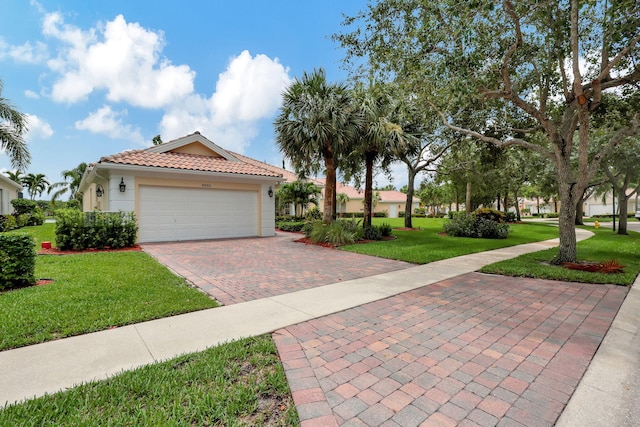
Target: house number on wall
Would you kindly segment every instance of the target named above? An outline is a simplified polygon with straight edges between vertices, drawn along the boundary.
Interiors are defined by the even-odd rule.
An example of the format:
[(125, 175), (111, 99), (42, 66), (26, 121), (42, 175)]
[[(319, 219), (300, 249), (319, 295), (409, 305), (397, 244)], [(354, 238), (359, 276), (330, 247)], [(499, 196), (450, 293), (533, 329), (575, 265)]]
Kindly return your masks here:
[(203, 187), (210, 188), (211, 186), (211, 184), (204, 183), (200, 185)]

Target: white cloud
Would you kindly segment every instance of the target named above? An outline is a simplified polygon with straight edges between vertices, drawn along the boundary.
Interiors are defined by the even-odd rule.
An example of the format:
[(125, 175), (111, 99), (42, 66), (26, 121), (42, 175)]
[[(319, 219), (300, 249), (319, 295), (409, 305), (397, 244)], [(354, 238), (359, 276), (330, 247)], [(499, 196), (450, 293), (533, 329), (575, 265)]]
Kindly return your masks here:
[(248, 51), (243, 51), (239, 56), (232, 58), (226, 70), (219, 75), (215, 91), (209, 99), (193, 95), (174, 105), (166, 112), (160, 125), (161, 135), (165, 141), (188, 134), (197, 130), (207, 137), (231, 150), (242, 152), (252, 138), (256, 136), (260, 120), (272, 117), (281, 103), (281, 93), (290, 82), (289, 69), (280, 64), (277, 58), (272, 59), (265, 55), (252, 56)]
[(107, 90), (107, 100), (115, 102), (126, 102), (132, 105), (147, 108), (160, 108), (171, 104), (193, 92), (193, 81), (196, 73), (186, 65), (173, 66), (169, 60), (160, 56), (164, 45), (163, 33), (145, 29), (139, 23), (127, 23), (122, 15), (116, 16), (113, 20), (86, 31), (65, 23), (60, 13), (50, 13), (45, 16), (43, 24), (43, 33), (62, 42), (63, 46), (56, 57), (48, 61), (50, 69), (60, 74), (60, 78), (53, 85), (52, 96), (55, 101), (72, 103), (80, 101), (96, 90)]
[(45, 44), (41, 42), (37, 42), (33, 46), (29, 41), (21, 45), (12, 45), (8, 43), (2, 38), (0, 36), (0, 60), (6, 58), (10, 58), (18, 62), (36, 64), (45, 62), (47, 60), (48, 56), (47, 48)]
[(138, 128), (133, 128), (131, 125), (123, 123), (123, 119), (127, 114), (127, 110), (119, 111), (113, 111), (110, 106), (106, 105), (96, 111), (89, 114), (89, 116), (83, 120), (75, 122), (75, 128), (79, 130), (87, 130), (92, 133), (97, 134), (103, 134), (113, 139), (118, 139), (127, 140), (139, 145), (145, 145), (145, 140)]
[(33, 99), (39, 99), (40, 97), (40, 95), (35, 92), (31, 90), (25, 90), (24, 93), (26, 97)]
[(28, 126), (28, 132), (26, 135), (27, 142), (28, 141), (34, 138), (42, 139), (46, 139), (52, 136), (54, 132), (52, 128), (49, 123), (35, 115), (25, 114)]

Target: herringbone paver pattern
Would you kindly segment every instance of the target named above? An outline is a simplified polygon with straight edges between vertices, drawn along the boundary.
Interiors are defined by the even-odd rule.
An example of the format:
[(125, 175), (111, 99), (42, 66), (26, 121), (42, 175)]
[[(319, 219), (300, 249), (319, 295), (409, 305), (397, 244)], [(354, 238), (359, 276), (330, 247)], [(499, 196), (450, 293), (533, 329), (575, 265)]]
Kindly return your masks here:
[(326, 425), (409, 426), (550, 426), (555, 422), (575, 389), (616, 314), (628, 290), (624, 287), (572, 283), (486, 275), (471, 273), (389, 298), (310, 321), (277, 331), (274, 335), (299, 413), (302, 426)]
[(408, 263), (363, 255), (294, 242), (303, 235), (291, 233), (279, 232), (275, 237), (162, 243), (156, 244), (144, 244), (143, 249), (177, 274), (185, 278), (224, 305), (228, 305), (263, 298), (402, 269), (415, 266)]

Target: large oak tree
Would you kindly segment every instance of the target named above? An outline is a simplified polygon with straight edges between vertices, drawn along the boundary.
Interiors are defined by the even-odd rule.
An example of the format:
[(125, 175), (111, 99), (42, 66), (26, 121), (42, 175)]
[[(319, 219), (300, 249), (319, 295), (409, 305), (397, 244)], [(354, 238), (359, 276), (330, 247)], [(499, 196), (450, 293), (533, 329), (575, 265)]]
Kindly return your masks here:
[[(637, 92), (640, 75), (637, 46), (640, 39), (640, 6), (634, 0), (535, 0), (511, 1), (478, 0), (473, 2), (413, 0), (385, 0), (368, 6), (367, 10), (345, 20), (348, 30), (334, 37), (347, 49), (347, 63), (356, 69), (361, 66), (388, 79), (395, 79), (439, 113), (444, 125), (451, 129), (501, 147), (515, 145), (534, 150), (548, 159), (554, 165), (560, 198), (560, 246), (554, 262), (575, 261), (577, 257), (574, 221), (577, 203), (602, 162), (624, 138), (640, 132), (640, 119), (637, 112), (627, 123), (619, 123), (606, 144), (595, 151), (589, 137), (591, 115), (607, 91)], [(482, 111), (484, 119), (470, 126), (457, 120), (461, 113), (468, 114), (469, 110)]]

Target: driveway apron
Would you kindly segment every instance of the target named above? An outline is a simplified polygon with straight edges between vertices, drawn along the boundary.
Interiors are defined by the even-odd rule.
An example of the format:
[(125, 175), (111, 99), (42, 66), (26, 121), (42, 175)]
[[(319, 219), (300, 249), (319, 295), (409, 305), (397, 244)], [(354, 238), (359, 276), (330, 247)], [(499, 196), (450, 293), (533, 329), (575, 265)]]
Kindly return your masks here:
[(303, 426), (359, 425), (384, 426), (550, 426), (555, 423), (578, 384), (612, 322), (628, 291), (626, 287), (572, 283), (469, 273), (395, 296), (276, 331), (274, 336)]
[(185, 278), (221, 303), (227, 305), (254, 300), (335, 283), (413, 267), (413, 264), (298, 243), (293, 241), (303, 236), (293, 233), (278, 232), (275, 237), (143, 244), (143, 249), (177, 274)]

